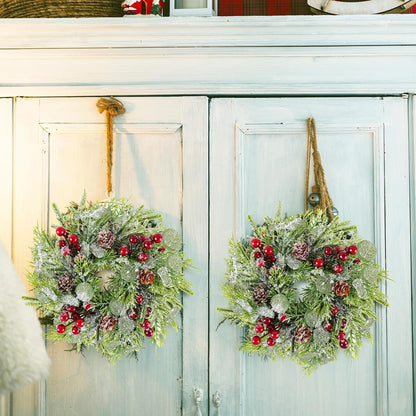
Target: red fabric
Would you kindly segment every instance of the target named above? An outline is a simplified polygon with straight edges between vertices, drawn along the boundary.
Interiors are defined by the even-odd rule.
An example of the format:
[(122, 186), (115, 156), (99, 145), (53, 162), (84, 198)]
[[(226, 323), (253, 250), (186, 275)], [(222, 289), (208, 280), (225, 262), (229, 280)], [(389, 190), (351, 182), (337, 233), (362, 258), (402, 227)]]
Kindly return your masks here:
[[(218, 0), (218, 14), (221, 16), (233, 16), (256, 15), (308, 15), (312, 14), (307, 4), (307, 0)], [(412, 13), (416, 14), (416, 6), (413, 6), (404, 13)], [(356, 0), (342, 0), (345, 1), (358, 1)]]

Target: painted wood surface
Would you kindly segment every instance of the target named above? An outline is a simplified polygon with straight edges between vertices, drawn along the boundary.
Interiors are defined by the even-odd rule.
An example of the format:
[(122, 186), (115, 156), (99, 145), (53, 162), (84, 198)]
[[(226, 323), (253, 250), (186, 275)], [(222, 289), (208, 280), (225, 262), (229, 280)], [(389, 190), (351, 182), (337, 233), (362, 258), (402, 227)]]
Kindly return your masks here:
[[(190, 414), (194, 407), (193, 386), (207, 390), (208, 360), (207, 328), (197, 322), (206, 322), (208, 313), (207, 280), (207, 98), (135, 98), (121, 97), (127, 112), (115, 120), (114, 177), (115, 197), (129, 197), (132, 203), (156, 209), (163, 214), (165, 224), (183, 231), (184, 252), (195, 261), (195, 269), (185, 275), (193, 284), (195, 296), (184, 295), (185, 314), (177, 319), (180, 327), (179, 334), (170, 329), (163, 348), (157, 351), (149, 342), (138, 361), (126, 358), (112, 366), (95, 351), (88, 351), (84, 356), (67, 352), (64, 344), (48, 344), (48, 352), (52, 360), (51, 374), (45, 385), (30, 386), (14, 394), (12, 402), (13, 416), (48, 415), (171, 415)], [(57, 99), (18, 99), (16, 106), (16, 121), (14, 181), (13, 242), (16, 266), (22, 277), (29, 265), (33, 226), (39, 223), (47, 229), (55, 222), (49, 204), (55, 201), (62, 210), (70, 201), (79, 200), (85, 188), (91, 201), (105, 199), (106, 188), (105, 119), (96, 109), (97, 98)], [(200, 407), (207, 409), (206, 399)], [(186, 405), (188, 413), (182, 411)]]
[(361, 236), (374, 241), (378, 248), (378, 263), (388, 268), (392, 280), (382, 289), (388, 292), (391, 307), (386, 311), (378, 307), (380, 319), (374, 329), (374, 344), (364, 343), (359, 359), (352, 362), (341, 353), (338, 360), (320, 369), (310, 377), (304, 377), (295, 364), (278, 360), (272, 363), (238, 352), (241, 331), (228, 324), (214, 330), (221, 319), (214, 307), (210, 312), (210, 390), (222, 393), (221, 415), (308, 415), (407, 416), (413, 415), (412, 366), (410, 249), (408, 236), (409, 212), (406, 100), (398, 98), (307, 98), (302, 99), (215, 99), (211, 105), (210, 158), (210, 277), (210, 304), (218, 306), (227, 306), (219, 288), (225, 268), (228, 240), (231, 236), (230, 224), (234, 224), (234, 236), (241, 237), (250, 232), (245, 216), (250, 212), (259, 223), (265, 215), (272, 216), (280, 200), (283, 205), (283, 212), (296, 213), (303, 210), (303, 192), (306, 146), (306, 119), (312, 115), (316, 120), (319, 145), (326, 172), (329, 190), (342, 218), (358, 225)]

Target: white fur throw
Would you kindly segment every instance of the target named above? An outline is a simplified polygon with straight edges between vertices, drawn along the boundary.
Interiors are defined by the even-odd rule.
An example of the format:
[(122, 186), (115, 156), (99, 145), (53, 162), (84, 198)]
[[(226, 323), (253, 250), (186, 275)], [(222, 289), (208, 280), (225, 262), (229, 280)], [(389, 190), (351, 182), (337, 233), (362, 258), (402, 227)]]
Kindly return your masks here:
[(0, 395), (10, 392), (24, 385), (47, 377), (50, 363), (45, 347), (40, 324), (33, 308), (25, 304), (21, 297), (26, 295), (24, 286), (16, 272), (13, 265), (4, 248), (0, 242)]

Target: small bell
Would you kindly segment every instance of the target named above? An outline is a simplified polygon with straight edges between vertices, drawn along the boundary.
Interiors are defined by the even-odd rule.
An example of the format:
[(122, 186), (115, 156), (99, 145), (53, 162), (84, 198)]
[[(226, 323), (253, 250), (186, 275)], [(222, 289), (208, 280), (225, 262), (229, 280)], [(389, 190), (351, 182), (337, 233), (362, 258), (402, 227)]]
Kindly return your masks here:
[(334, 217), (338, 216), (339, 214), (337, 208), (333, 206), (332, 208), (331, 206), (331, 212)]
[(313, 207), (318, 206), (320, 202), (320, 194), (318, 193), (311, 193), (308, 197), (308, 203)]

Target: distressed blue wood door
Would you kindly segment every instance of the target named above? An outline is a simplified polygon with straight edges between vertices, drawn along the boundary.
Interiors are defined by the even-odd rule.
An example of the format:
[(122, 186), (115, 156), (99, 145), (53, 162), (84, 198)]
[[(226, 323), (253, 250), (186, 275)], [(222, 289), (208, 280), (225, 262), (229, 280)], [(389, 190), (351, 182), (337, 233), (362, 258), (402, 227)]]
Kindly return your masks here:
[[(179, 332), (169, 330), (164, 347), (156, 351), (149, 341), (141, 352), (139, 360), (124, 358), (112, 366), (97, 351), (86, 351), (85, 356), (67, 351), (68, 346), (62, 343), (46, 343), (52, 362), (50, 376), (45, 383), (28, 386), (14, 393), (10, 399), (11, 416), (55, 416), (86, 415), (97, 416), (132, 415), (149, 416), (190, 414), (194, 409), (193, 387), (199, 387), (207, 391), (208, 358), (207, 327), (208, 304), (207, 297), (207, 244), (208, 238), (207, 215), (208, 198), (207, 155), (207, 97), (161, 98), (121, 97), (127, 112), (114, 120), (114, 157), (113, 180), (115, 197), (129, 197), (132, 203), (156, 209), (163, 214), (165, 224), (182, 232), (185, 254), (192, 259), (197, 268), (187, 272), (186, 278), (193, 283), (194, 296), (184, 295), (183, 302), (187, 314), (177, 317)], [(14, 255), (13, 259), (22, 278), (29, 266), (33, 227), (38, 223), (46, 229), (56, 222), (50, 206), (53, 201), (63, 210), (71, 201), (79, 201), (85, 188), (89, 201), (103, 200), (106, 196), (106, 152), (105, 117), (96, 110), (97, 97), (79, 98), (17, 99), (15, 105), (16, 132), (14, 137), (13, 196), (13, 232), (8, 241)], [(200, 405), (203, 409), (208, 405), (206, 400)]]
[[(255, 98), (249, 99), (216, 99), (211, 102), (210, 157), (210, 334), (210, 392), (220, 394), (220, 414), (246, 416), (258, 415), (323, 416), (409, 416), (413, 414), (411, 295), (409, 228), (409, 190), (407, 101), (401, 98)], [(251, 213), (257, 223), (264, 217), (273, 215), (280, 200), (284, 213), (293, 214), (303, 211), (306, 140), (306, 121), (308, 117), (315, 117), (319, 144), (331, 196), (342, 218), (358, 225), (361, 236), (374, 242), (378, 249), (377, 262), (390, 271), (391, 280), (381, 288), (389, 297), (390, 309), (378, 308), (380, 319), (373, 328), (374, 344), (364, 343), (359, 359), (352, 362), (340, 351), (338, 360), (323, 367), (307, 378), (294, 363), (285, 361), (267, 362), (238, 351), (241, 331), (227, 322), (215, 330), (221, 318), (215, 307), (227, 307), (220, 288), (226, 266), (227, 243), (232, 234), (240, 238), (250, 233), (246, 216)]]

